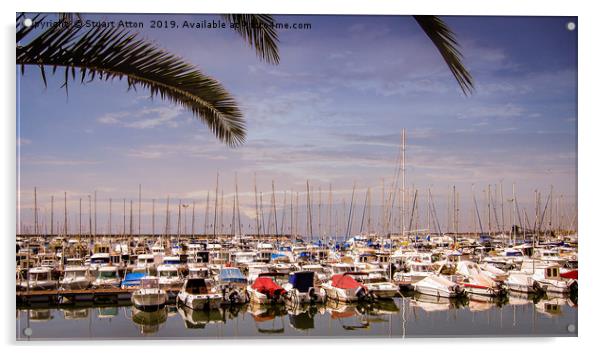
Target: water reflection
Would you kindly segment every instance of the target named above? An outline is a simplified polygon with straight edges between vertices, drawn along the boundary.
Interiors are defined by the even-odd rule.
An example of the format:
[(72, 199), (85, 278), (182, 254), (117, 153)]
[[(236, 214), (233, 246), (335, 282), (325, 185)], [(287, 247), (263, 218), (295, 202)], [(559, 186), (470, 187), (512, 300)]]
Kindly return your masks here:
[(137, 325), (140, 330), (140, 334), (144, 335), (148, 335), (157, 333), (160, 329), (160, 325), (167, 321), (167, 316), (168, 312), (165, 307), (160, 309), (156, 311), (144, 311), (132, 306), (130, 309), (131, 317), (132, 321)]
[(185, 306), (177, 306), (177, 311), (181, 317), (184, 321), (185, 328), (190, 329), (194, 329), (205, 328), (207, 324), (223, 323), (226, 321), (223, 309), (213, 309), (205, 311), (194, 311), (190, 308)]
[[(346, 303), (329, 301), (324, 304), (296, 306), (247, 304), (230, 306), (208, 311), (195, 311), (184, 306), (168, 305), (157, 311), (148, 312), (137, 309), (130, 304), (126, 306), (108, 305), (94, 308), (71, 305), (58, 308), (37, 308), (19, 309), (16, 316), (18, 339), (22, 339), (26, 328), (33, 328), (32, 339), (55, 338), (131, 338), (150, 336), (159, 336), (163, 338), (186, 337), (239, 337), (259, 335), (303, 335), (320, 336), (375, 335), (385, 336), (486, 335), (575, 335), (566, 333), (567, 325), (576, 324), (577, 310), (577, 297), (532, 296), (527, 294), (511, 293), (505, 298), (496, 298), (472, 296), (468, 298), (450, 299), (412, 293), (405, 293), (397, 299), (368, 303)], [(510, 323), (504, 323), (504, 317), (511, 318)], [(80, 324), (87, 319), (87, 327)]]

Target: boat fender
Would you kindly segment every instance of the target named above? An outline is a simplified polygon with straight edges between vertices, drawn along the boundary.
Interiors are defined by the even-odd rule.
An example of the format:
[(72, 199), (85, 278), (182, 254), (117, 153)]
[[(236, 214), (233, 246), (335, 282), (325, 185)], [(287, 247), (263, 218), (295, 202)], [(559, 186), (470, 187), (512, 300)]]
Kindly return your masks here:
[(237, 291), (233, 290), (235, 291), (230, 292), (230, 294), (228, 296), (228, 300), (229, 300), (231, 304), (237, 303), (239, 301), (240, 297)]
[(359, 300), (360, 300), (366, 297), (366, 292), (364, 288), (359, 288), (356, 292), (355, 294), (358, 299)]

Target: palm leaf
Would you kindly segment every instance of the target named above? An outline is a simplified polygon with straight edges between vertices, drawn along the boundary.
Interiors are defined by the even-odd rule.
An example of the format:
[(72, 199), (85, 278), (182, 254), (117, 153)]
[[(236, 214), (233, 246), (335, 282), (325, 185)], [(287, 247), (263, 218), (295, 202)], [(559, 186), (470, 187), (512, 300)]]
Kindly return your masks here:
[(206, 124), (219, 140), (231, 146), (241, 145), (245, 141), (246, 130), (242, 114), (235, 101), (219, 82), (203, 74), (192, 65), (125, 30), (117, 28), (96, 28), (85, 30), (78, 26), (54, 26), (34, 37), (30, 28), (25, 27), (21, 21), (17, 21), (17, 39), (26, 44), (17, 45), (16, 62), (23, 72), (26, 65), (34, 65), (40, 68), (44, 81), (46, 81), (45, 69), (51, 66), (53, 75), (58, 68), (64, 68), (64, 80), (63, 85), (67, 90), (70, 80), (76, 79), (76, 71), (80, 74), (82, 84), (86, 78), (88, 83), (96, 78), (103, 80), (127, 78), (128, 89), (140, 86), (149, 90), (152, 97), (159, 97), (185, 108)]
[(474, 84), (473, 79), (470, 73), (464, 65), (462, 61), (463, 57), (459, 49), (459, 45), (457, 41), (454, 33), (440, 17), (436, 16), (414, 16), (414, 18), (439, 51), (465, 95), (471, 93), (474, 89)]
[(271, 15), (259, 14), (225, 14), (221, 16), (226, 22), (237, 25), (234, 30), (241, 35), (248, 44), (254, 47), (258, 56), (267, 62), (273, 64), (278, 64), (280, 60), (278, 46), (278, 35), (273, 25), (274, 21)]

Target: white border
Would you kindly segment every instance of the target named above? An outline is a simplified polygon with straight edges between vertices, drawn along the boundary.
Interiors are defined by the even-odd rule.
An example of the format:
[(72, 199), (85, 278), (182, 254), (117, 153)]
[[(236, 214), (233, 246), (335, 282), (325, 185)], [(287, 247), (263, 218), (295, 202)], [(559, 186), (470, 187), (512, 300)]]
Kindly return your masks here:
[[(602, 240), (597, 221), (600, 201), (600, 138), (602, 131), (600, 105), (600, 63), (602, 63), (599, 11), (591, 4), (596, 2), (515, 0), (497, 1), (405, 1), (375, 0), (353, 1), (349, 0), (311, 1), (223, 0), (210, 3), (202, 0), (108, 0), (99, 1), (29, 0), (12, 5), (2, 1), (3, 37), (3, 66), (2, 105), (5, 114), (2, 120), (2, 185), (0, 219), (5, 252), (4, 273), (7, 277), (5, 283), (12, 285), (0, 292), (6, 311), (2, 311), (2, 333), (5, 337), (4, 346), (14, 346), (5, 350), (23, 352), (71, 352), (104, 353), (124, 346), (127, 350), (154, 353), (197, 350), (204, 351), (237, 350), (246, 353), (273, 351), (289, 353), (306, 353), (310, 351), (347, 351), (355, 349), (364, 352), (379, 350), (418, 351), (506, 353), (519, 351), (571, 353), (596, 347), (601, 316), (596, 295), (601, 297), (599, 254), (598, 240)], [(14, 296), (12, 291), (15, 221), (15, 128), (14, 13), (18, 11), (138, 12), (142, 9), (146, 12), (162, 13), (171, 12), (213, 13), (234, 12), (317, 14), (329, 13), (346, 14), (435, 14), (458, 15), (551, 15), (578, 16), (579, 44), (579, 214), (581, 278), (582, 285), (579, 301), (579, 338), (541, 339), (433, 339), (389, 340), (377, 339), (347, 340), (308, 340), (296, 339), (274, 340), (196, 341), (124, 341), (48, 343), (15, 344), (14, 309)]]

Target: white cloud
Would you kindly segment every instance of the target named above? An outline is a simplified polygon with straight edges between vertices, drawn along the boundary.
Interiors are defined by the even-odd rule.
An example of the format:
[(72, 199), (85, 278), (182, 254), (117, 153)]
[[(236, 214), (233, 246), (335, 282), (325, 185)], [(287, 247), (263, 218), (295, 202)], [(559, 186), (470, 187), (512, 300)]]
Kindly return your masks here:
[(98, 118), (97, 121), (103, 124), (112, 125), (118, 125), (124, 127), (136, 129), (147, 129), (161, 126), (176, 127), (180, 124), (176, 120), (182, 111), (182, 109), (178, 107), (156, 107), (152, 108), (144, 108), (140, 110), (134, 110), (109, 113)]

